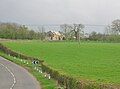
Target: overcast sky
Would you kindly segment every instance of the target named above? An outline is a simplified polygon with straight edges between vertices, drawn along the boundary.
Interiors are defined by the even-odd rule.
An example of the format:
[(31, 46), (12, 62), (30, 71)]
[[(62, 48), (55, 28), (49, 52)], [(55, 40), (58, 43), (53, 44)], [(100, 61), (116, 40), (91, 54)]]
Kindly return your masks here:
[(120, 18), (120, 0), (0, 0), (0, 21), (3, 22), (15, 22), (25, 24), (54, 24), (71, 23), (75, 23), (92, 24), (107, 24), (111, 23), (112, 20)]

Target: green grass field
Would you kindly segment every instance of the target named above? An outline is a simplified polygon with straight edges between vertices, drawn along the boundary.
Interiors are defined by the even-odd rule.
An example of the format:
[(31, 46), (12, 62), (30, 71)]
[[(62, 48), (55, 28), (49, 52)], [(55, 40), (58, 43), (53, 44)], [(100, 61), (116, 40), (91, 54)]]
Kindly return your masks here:
[(99, 82), (110, 83), (120, 84), (120, 44), (118, 43), (82, 43), (81, 42), (80, 47), (77, 42), (49, 42), (31, 41), (16, 41), (12, 42), (4, 42), (3, 44), (14, 50), (18, 52), (23, 53), (30, 56), (37, 57), (44, 60), (50, 66), (57, 70), (70, 76), (72, 76), (83, 79), (91, 80)]

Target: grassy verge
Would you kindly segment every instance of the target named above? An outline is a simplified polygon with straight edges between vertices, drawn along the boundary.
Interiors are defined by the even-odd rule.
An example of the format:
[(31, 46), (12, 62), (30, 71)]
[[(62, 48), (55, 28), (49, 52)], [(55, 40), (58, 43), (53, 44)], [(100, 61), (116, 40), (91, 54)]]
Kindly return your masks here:
[(43, 74), (36, 70), (35, 71), (35, 67), (39, 67), (38, 66), (34, 66), (31, 61), (27, 61), (22, 59), (17, 58), (7, 55), (4, 53), (0, 51), (0, 56), (1, 56), (19, 65), (27, 69), (39, 82), (41, 87), (43, 88), (41, 89), (57, 89), (57, 86), (55, 80), (50, 79), (50, 80), (46, 78), (45, 78)]

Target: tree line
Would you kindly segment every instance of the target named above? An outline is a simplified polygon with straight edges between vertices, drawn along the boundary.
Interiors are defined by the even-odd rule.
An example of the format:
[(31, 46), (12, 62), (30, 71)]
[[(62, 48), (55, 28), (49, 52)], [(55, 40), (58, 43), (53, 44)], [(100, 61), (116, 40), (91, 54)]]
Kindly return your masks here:
[[(115, 42), (120, 42), (120, 20), (119, 19), (115, 20), (111, 23), (111, 24), (106, 27), (105, 32), (106, 33), (99, 33), (95, 32), (95, 31), (90, 33), (88, 38), (84, 37), (84, 30), (85, 26), (82, 24), (64, 24), (60, 25), (60, 30), (62, 31), (58, 31), (63, 35), (64, 35), (64, 40), (75, 40), (79, 42), (80, 42), (80, 40), (96, 41), (100, 41)], [(11, 39), (31, 39), (29, 40), (35, 39), (46, 40), (46, 36), (48, 36), (47, 32), (45, 32), (45, 28), (43, 26), (40, 30), (39, 28), (39, 32), (37, 32), (33, 30), (27, 29), (29, 28), (24, 25), (20, 25), (15, 23), (0, 23), (0, 38)]]
[(94, 32), (91, 33), (88, 39), (88, 40), (97, 41), (110, 42), (120, 42), (120, 20), (118, 19), (113, 21), (112, 22), (112, 23), (105, 28), (105, 33), (101, 34), (103, 33), (98, 33), (94, 31)]
[[(29, 40), (34, 39), (46, 40), (45, 39), (48, 34), (47, 33), (47, 31), (46, 33), (44, 27), (43, 27), (37, 32), (33, 30), (27, 29), (29, 28), (24, 25), (20, 25), (15, 23), (0, 23), (0, 38), (11, 39), (31, 39)], [(73, 40), (73, 38), (77, 40), (81, 39), (80, 38), (80, 33), (81, 31), (84, 27), (84, 25), (80, 24), (76, 24), (70, 25), (64, 24), (59, 27), (65, 31), (58, 31), (62, 34), (65, 35), (65, 39), (63, 40)]]
[(33, 30), (29, 30), (25, 25), (21, 25), (14, 23), (0, 23), (0, 38), (11, 39), (41, 39), (41, 33), (40, 32), (36, 32)]
[(61, 28), (65, 36), (65, 39), (68, 40), (77, 40), (78, 41), (83, 40), (87, 41), (85, 40), (90, 41), (96, 41), (111, 42), (120, 42), (120, 20), (119, 19), (112, 21), (112, 23), (110, 25), (106, 26), (105, 31), (104, 33), (98, 33), (94, 31), (89, 34), (88, 33), (89, 37), (85, 37), (84, 34), (85, 36), (84, 31), (84, 27), (86, 27), (82, 24), (71, 24), (73, 25), (65, 24), (61, 25)]

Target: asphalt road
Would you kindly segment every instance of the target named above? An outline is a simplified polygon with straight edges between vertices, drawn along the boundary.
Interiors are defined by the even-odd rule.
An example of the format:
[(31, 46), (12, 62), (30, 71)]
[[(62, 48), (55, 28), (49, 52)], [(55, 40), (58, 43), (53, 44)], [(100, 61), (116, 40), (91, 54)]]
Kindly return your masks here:
[(28, 71), (21, 67), (1, 57), (0, 58), (0, 89), (41, 89), (38, 82), (37, 81)]

